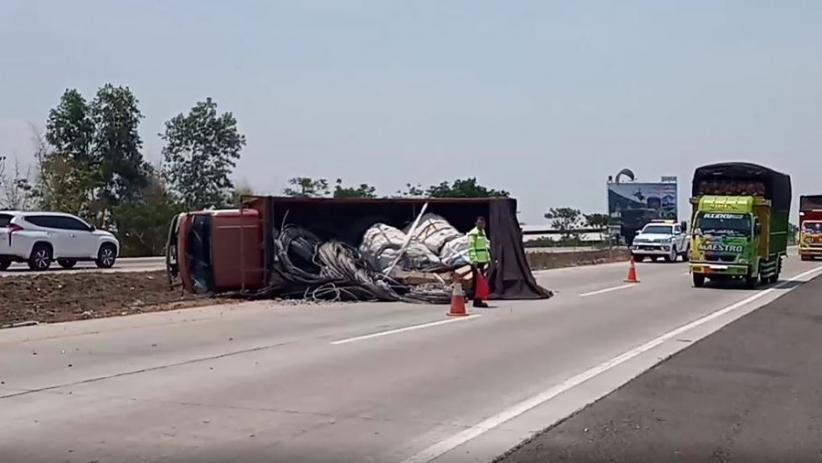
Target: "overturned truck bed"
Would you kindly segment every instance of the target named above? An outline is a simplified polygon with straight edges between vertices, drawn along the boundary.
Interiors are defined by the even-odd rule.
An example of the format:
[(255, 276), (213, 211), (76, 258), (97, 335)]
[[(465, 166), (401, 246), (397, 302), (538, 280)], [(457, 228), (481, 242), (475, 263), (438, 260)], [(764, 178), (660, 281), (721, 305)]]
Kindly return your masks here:
[[(412, 288), (394, 285), (392, 279), (383, 279), (382, 268), (362, 256), (359, 251), (367, 234), (372, 238), (375, 231), (408, 230), (425, 208), (426, 217), (440, 217), (461, 235), (472, 229), (477, 216), (485, 216), (494, 260), (489, 275), (493, 299), (536, 299), (550, 297), (551, 292), (539, 286), (534, 279), (525, 257), (521, 232), (516, 216), (516, 200), (506, 198), (480, 199), (352, 199), (253, 197), (245, 199), (243, 209), (236, 212), (245, 225), (213, 226), (211, 236), (203, 237), (208, 226), (201, 226), (199, 235), (186, 240), (187, 232), (181, 229), (179, 244), (180, 268), (185, 283), (187, 272), (195, 291), (217, 293), (242, 290), (247, 294), (271, 297), (308, 297), (338, 299), (347, 294), (352, 299), (443, 301), (442, 290), (429, 290), (420, 285)], [(437, 279), (436, 272), (448, 278), (453, 267), (438, 261), (437, 269), (430, 269)], [(197, 252), (192, 242), (205, 242), (213, 250), (209, 253)], [(336, 283), (344, 280), (356, 283), (347, 287)]]

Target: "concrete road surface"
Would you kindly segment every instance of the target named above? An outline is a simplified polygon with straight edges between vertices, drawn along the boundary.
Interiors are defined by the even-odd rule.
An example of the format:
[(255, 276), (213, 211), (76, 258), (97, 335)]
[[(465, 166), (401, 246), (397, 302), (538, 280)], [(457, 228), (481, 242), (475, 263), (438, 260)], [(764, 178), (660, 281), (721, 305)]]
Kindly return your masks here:
[(487, 462), (552, 423), (608, 393), (666, 357), (733, 320), (786, 293), (822, 271), (822, 265), (788, 258), (782, 283), (760, 290), (692, 288), (685, 264), (639, 264), (640, 285), (625, 285), (625, 263), (538, 272), (539, 281), (558, 292), (553, 299), (542, 301), (503, 301), (468, 318), (446, 318), (442, 306), (391, 304), (357, 304), (285, 307), (262, 302), (14, 329), (0, 331), (0, 456), (14, 462), (107, 462), (130, 461), (171, 462)]
[(806, 462), (822, 460), (822, 417), (820, 413), (822, 373), (822, 338), (818, 335), (822, 314), (822, 278), (818, 278), (790, 294), (737, 321), (635, 379), (628, 384), (502, 458), (499, 463), (575, 462), (584, 463), (603, 462)]
[[(68, 270), (62, 269), (55, 261), (52, 265), (48, 272), (102, 272), (106, 273), (115, 272), (135, 272), (165, 270), (165, 257), (146, 257), (144, 258), (121, 258), (116, 261), (115, 266), (110, 269), (101, 269), (97, 268), (94, 262), (78, 262), (75, 268)], [(33, 275), (39, 273), (30, 270), (25, 263), (15, 263), (6, 271), (0, 273), (0, 277), (5, 276), (14, 275), (29, 274)]]

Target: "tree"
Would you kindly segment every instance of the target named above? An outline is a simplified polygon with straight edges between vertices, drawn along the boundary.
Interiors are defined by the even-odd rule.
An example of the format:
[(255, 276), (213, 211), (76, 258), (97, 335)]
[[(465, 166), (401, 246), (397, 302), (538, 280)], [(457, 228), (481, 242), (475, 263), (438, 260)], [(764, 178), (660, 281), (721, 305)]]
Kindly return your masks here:
[(35, 203), (34, 185), (31, 179), (31, 168), (27, 167), (24, 172), (20, 165), (17, 157), (14, 158), (12, 169), (7, 172), (7, 158), (0, 155), (0, 186), (2, 189), (0, 199), (0, 208), (12, 210), (29, 210), (34, 207)]
[(323, 178), (318, 179), (314, 179), (307, 177), (295, 177), (290, 179), (288, 183), (292, 186), (283, 189), (286, 196), (299, 197), (327, 197), (329, 194), (329, 186), (327, 180)]
[(181, 204), (175, 202), (172, 196), (167, 190), (162, 176), (151, 168), (146, 185), (139, 194), (140, 199), (133, 201), (123, 202), (116, 206), (113, 211), (114, 222), (113, 226), (121, 243), (121, 255), (132, 257), (162, 255), (165, 247), (169, 225), (172, 218), (184, 210)]
[(203, 102), (198, 102), (187, 115), (180, 114), (166, 122), (164, 133), (159, 136), (167, 143), (163, 149), (164, 162), (162, 170), (172, 192), (188, 210), (220, 206), (230, 201), (230, 196), (233, 184), (229, 177), (241, 156), (241, 151), (247, 142), (245, 136), (238, 131), (236, 118), (229, 112), (218, 114), (217, 105), (210, 97)]
[(611, 218), (608, 214), (596, 213), (590, 214), (584, 214), (585, 223), (588, 227), (601, 229), (609, 226), (612, 222)]
[(235, 207), (239, 206), (243, 198), (243, 197), (254, 196), (255, 194), (254, 190), (250, 186), (246, 184), (242, 184), (235, 187), (232, 192), (229, 207)]
[(50, 110), (46, 125), (45, 139), (55, 152), (65, 156), (76, 162), (86, 164), (92, 162), (92, 145), (94, 137), (94, 123), (91, 118), (89, 105), (77, 89), (69, 89), (64, 92), (57, 106)]
[(35, 158), (37, 163), (38, 177), (37, 193), (42, 208), (72, 213), (90, 219), (97, 180), (93, 167), (92, 148), (94, 133), (94, 124), (90, 116), (90, 108), (78, 90), (69, 89), (64, 92), (57, 106), (49, 111), (44, 138), (35, 131)]
[(98, 226), (107, 226), (111, 220), (111, 209), (121, 202), (136, 200), (147, 184), (148, 168), (141, 153), (142, 143), (138, 130), (142, 115), (138, 107), (138, 101), (129, 88), (107, 84), (99, 89), (90, 105), (77, 90), (71, 89), (65, 91), (56, 107), (50, 110), (46, 126), (45, 143), (40, 139), (36, 157), (38, 165), (39, 180), (37, 188), (43, 207), (80, 215)]
[(357, 187), (342, 187), (342, 179), (337, 179), (335, 189), (333, 195), (334, 198), (376, 198), (376, 188), (367, 184), (361, 184)]
[(433, 198), (473, 198), (480, 197), (484, 198), (493, 197), (507, 197), (510, 195), (507, 191), (488, 188), (478, 184), (476, 178), (470, 178), (466, 179), (458, 179), (453, 181), (453, 183), (443, 182), (438, 185), (430, 186), (426, 191), (426, 196)]
[(92, 159), (96, 173), (99, 177), (98, 199), (106, 202), (105, 208), (123, 201), (134, 201), (148, 184), (149, 166), (144, 160), (141, 152), (142, 140), (138, 132), (139, 123), (143, 116), (138, 107), (139, 102), (128, 87), (116, 87), (111, 84), (107, 84), (99, 89), (89, 108), (89, 113), (94, 124), (92, 151)]
[(552, 226), (561, 233), (563, 242), (579, 241), (579, 231), (574, 231), (580, 228), (582, 214), (579, 210), (568, 207), (552, 208), (545, 214), (545, 218), (552, 220)]
[(396, 192), (398, 196), (403, 197), (417, 198), (425, 196), (426, 192), (422, 189), (420, 184), (414, 185), (410, 183), (407, 183), (405, 189), (406, 190), (399, 190)]

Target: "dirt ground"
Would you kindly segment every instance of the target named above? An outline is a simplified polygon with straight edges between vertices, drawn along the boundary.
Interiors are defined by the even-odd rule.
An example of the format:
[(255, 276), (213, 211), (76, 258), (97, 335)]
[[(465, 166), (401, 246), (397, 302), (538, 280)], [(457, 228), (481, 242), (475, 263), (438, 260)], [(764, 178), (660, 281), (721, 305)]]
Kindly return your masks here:
[(530, 253), (526, 254), (527, 259), (532, 270), (541, 270), (557, 268), (599, 264), (615, 262), (624, 262), (630, 260), (630, 252), (626, 249), (613, 249), (611, 250), (579, 251), (567, 252)]
[(0, 278), (0, 327), (33, 321), (45, 323), (124, 315), (147, 312), (179, 309), (221, 303), (219, 299), (205, 298), (183, 293), (180, 288), (169, 290), (165, 271), (152, 272), (116, 273), (68, 273), (52, 272), (45, 274), (12, 276)]
[[(168, 287), (165, 271), (156, 272), (110, 273), (84, 272), (72, 273), (50, 272), (45, 274), (12, 276), (0, 278), (0, 328), (35, 322), (49, 323), (179, 309), (224, 303), (229, 300), (193, 296), (184, 292), (179, 288), (172, 290)], [(599, 251), (556, 253), (529, 253), (527, 257), (533, 270), (625, 261), (630, 257), (625, 250)]]

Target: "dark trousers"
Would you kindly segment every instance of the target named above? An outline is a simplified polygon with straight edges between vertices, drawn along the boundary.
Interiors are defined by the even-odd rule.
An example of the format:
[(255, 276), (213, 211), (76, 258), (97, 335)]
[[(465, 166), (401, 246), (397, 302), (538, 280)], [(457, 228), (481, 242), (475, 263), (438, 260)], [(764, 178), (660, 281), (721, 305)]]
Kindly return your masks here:
[(482, 275), (483, 278), (488, 278), (486, 273), (488, 266), (487, 264), (472, 264), (473, 293), (473, 303), (479, 303), (483, 300), (479, 297), (478, 284), (478, 276)]

